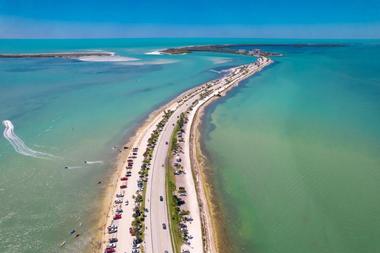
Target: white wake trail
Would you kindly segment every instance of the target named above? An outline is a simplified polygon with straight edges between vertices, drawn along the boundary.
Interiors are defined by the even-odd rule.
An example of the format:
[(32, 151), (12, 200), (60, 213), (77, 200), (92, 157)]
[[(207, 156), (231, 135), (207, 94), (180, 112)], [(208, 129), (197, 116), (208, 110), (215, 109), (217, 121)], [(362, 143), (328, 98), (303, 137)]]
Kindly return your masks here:
[(3, 135), (9, 142), (15, 150), (18, 153), (27, 156), (35, 157), (36, 158), (49, 159), (56, 158), (55, 156), (50, 154), (37, 151), (34, 150), (30, 148), (24, 143), (22, 139), (17, 136), (14, 131), (14, 126), (10, 120), (4, 120), (2, 123), (5, 127), (3, 134)]
[(86, 161), (83, 163), (91, 165), (92, 164), (103, 164), (103, 161)]

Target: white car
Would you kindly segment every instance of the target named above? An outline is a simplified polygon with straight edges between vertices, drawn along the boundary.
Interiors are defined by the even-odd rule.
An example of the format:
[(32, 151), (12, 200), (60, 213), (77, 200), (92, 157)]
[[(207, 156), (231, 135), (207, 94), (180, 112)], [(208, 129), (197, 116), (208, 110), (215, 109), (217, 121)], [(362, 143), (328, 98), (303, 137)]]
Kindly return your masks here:
[(109, 243), (107, 247), (110, 248), (116, 248), (116, 243)]

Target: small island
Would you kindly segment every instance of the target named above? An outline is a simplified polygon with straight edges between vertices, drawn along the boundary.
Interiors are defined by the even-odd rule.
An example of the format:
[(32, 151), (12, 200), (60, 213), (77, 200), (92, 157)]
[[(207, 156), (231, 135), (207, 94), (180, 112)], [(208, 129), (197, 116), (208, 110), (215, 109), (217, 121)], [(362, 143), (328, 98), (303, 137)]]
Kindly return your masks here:
[(167, 54), (183, 54), (195, 52), (209, 52), (226, 53), (244, 55), (258, 57), (262, 57), (283, 56), (283, 53), (273, 52), (269, 52), (258, 49), (261, 47), (292, 47), (296, 48), (311, 47), (341, 47), (345, 46), (344, 44), (334, 43), (323, 44), (317, 43), (307, 43), (285, 44), (269, 44), (265, 43), (263, 44), (234, 44), (212, 45), (188, 46), (175, 48), (171, 48), (165, 49), (160, 51), (160, 53)]
[(254, 44), (236, 44), (238, 45), (230, 44), (225, 44), (223, 45), (211, 45), (195, 46), (191, 46), (176, 48), (171, 48), (160, 51), (161, 53), (166, 54), (184, 54), (194, 52), (211, 52), (226, 53), (244, 55), (258, 57), (281, 56), (281, 53), (271, 52), (266, 52), (259, 49), (255, 49), (249, 50), (236, 47), (242, 47), (257, 46)]

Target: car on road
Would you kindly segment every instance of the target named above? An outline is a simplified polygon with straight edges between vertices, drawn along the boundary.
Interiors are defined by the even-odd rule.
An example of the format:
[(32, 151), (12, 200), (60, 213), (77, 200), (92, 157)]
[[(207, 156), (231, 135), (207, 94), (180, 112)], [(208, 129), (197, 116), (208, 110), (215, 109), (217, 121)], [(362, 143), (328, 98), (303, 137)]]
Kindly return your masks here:
[(108, 229), (108, 233), (110, 234), (115, 233), (119, 230), (116, 228), (111, 228), (113, 229)]
[(167, 228), (165, 223), (163, 223), (162, 226), (164, 230)]
[(108, 248), (116, 248), (116, 243), (109, 243), (107, 247)]
[(118, 220), (122, 218), (122, 214), (120, 213), (116, 214), (115, 214), (113, 218), (113, 220)]
[(105, 253), (111, 253), (116, 252), (115, 248), (106, 248), (105, 251)]
[(168, 145), (168, 141), (166, 141), (165, 144)]
[(109, 243), (113, 243), (118, 242), (118, 239), (115, 237), (109, 239)]
[(160, 196), (160, 201), (163, 201), (163, 196)]

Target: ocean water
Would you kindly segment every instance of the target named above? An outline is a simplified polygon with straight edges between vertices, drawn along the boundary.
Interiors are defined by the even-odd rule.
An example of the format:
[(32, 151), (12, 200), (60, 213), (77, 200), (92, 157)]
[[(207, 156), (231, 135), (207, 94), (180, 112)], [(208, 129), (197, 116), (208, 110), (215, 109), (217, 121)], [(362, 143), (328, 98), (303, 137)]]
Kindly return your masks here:
[[(100, 206), (118, 150), (112, 147), (122, 145), (149, 113), (183, 91), (218, 76), (212, 69), (248, 62), (251, 58), (227, 55), (203, 54), (180, 55), (176, 56), (146, 55), (147, 52), (171, 46), (190, 44), (185, 40), (175, 40), (114, 39), (110, 40), (0, 40), (0, 53), (46, 52), (61, 52), (87, 50), (100, 50), (111, 51), (123, 56), (137, 58), (137, 61), (117, 62), (86, 62), (73, 59), (0, 59), (0, 121), (9, 120), (14, 127), (14, 133), (10, 128), (0, 140), (0, 253), (28, 252), (81, 252), (92, 246), (95, 230), (94, 226), (101, 216)], [(77, 239), (69, 233), (74, 228), (80, 235)], [(65, 247), (58, 248), (63, 241), (67, 241)], [(205, 43), (204, 39), (192, 43)], [(83, 161), (93, 161), (86, 165)], [(45, 153), (41, 157), (37, 152)]]
[[(231, 252), (375, 252), (379, 250), (379, 183), (379, 65), (376, 61), (380, 55), (377, 43), (345, 41), (355, 46), (340, 48), (311, 48), (275, 47), (266, 49), (285, 53), (273, 66), (251, 79), (209, 108), (204, 123), (204, 147), (210, 157), (218, 201), (224, 218)], [(14, 126), (14, 132), (8, 131), (0, 139), (0, 252), (10, 253), (61, 252), (82, 252), (92, 246), (95, 226), (100, 217), (100, 205), (118, 151), (112, 147), (122, 145), (149, 113), (183, 91), (218, 76), (217, 70), (253, 61), (249, 57), (207, 53), (170, 56), (144, 54), (151, 51), (174, 46), (221, 43), (278, 42), (295, 42), (286, 40), (277, 41), (241, 39), (102, 39), (98, 40), (0, 40), (0, 53), (49, 52), (92, 50), (112, 51), (121, 56), (137, 58), (134, 62), (87, 62), (71, 59), (0, 59), (0, 121), (9, 120)], [(73, 228), (81, 235), (76, 239), (69, 234)], [(66, 241), (65, 247), (59, 248), (62, 241)]]
[(203, 147), (209, 158), (211, 179), (214, 185), (224, 229), (228, 240), (224, 246), (225, 252), (286, 253), (369, 253), (380, 252), (380, 183), (380, 61), (380, 50), (379, 41), (350, 43), (348, 47), (324, 48), (306, 48), (276, 47), (272, 49), (284, 53), (284, 57), (275, 58), (276, 63), (212, 105), (207, 111), (203, 126)]

